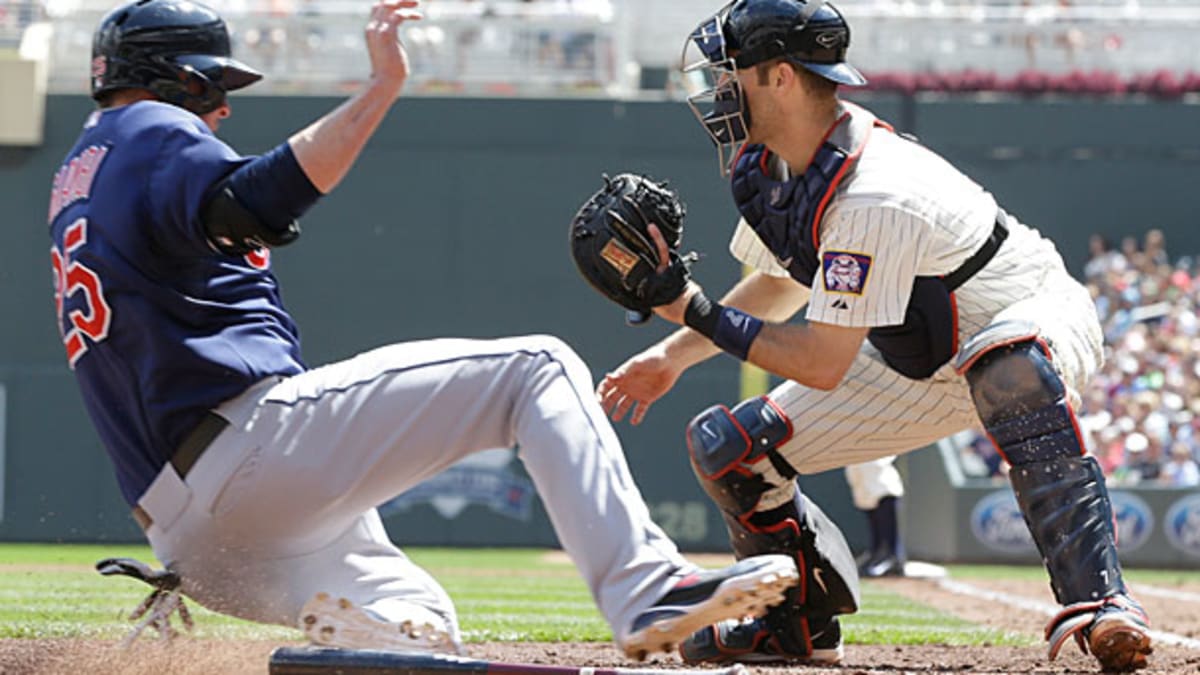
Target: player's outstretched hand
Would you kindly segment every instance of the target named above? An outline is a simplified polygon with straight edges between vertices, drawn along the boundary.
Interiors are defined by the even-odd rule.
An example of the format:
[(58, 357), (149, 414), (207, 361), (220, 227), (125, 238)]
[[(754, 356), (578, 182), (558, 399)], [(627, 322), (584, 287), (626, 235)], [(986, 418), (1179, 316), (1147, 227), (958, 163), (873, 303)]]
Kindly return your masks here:
[(404, 22), (422, 19), (422, 14), (418, 11), (420, 0), (381, 0), (372, 7), (370, 18), (364, 31), (368, 53), (371, 64), (371, 79), (379, 84), (393, 87), (398, 94), (410, 74), (410, 62), (399, 36), (399, 28)]
[(619, 422), (631, 411), (630, 424), (639, 425), (652, 404), (672, 388), (682, 372), (664, 352), (660, 346), (655, 345), (629, 359), (614, 371), (605, 375), (597, 388), (597, 394), (604, 409), (613, 421)]

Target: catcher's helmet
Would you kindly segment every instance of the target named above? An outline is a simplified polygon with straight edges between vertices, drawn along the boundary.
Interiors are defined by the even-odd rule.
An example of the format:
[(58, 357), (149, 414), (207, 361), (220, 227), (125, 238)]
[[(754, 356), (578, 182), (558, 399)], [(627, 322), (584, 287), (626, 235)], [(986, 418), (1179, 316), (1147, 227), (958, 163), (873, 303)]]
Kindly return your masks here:
[(148, 90), (162, 100), (199, 114), (215, 110), (224, 100), (226, 92), (247, 86), (263, 78), (259, 72), (232, 58), (228, 31), (222, 18), (212, 9), (189, 0), (136, 0), (113, 10), (101, 20), (93, 38), (91, 83), (92, 97), (97, 99), (114, 90), (132, 88)]
[[(747, 140), (750, 121), (737, 71), (777, 58), (783, 58), (835, 83), (853, 86), (865, 84), (867, 80), (844, 60), (849, 41), (849, 27), (840, 12), (823, 0), (734, 0), (698, 25), (689, 36), (684, 48), (684, 73), (702, 72), (709, 87), (688, 95), (687, 102), (716, 146), (722, 173), (729, 173), (733, 160)], [(692, 51), (699, 52), (699, 60), (692, 58)]]
[(746, 68), (773, 58), (784, 57), (829, 80), (845, 85), (856, 86), (865, 84), (866, 80), (856, 69), (845, 62), (845, 55), (850, 42), (849, 26), (840, 12), (832, 5), (820, 0), (738, 0), (730, 6), (722, 28), (727, 51), (736, 52), (734, 60), (738, 68)]

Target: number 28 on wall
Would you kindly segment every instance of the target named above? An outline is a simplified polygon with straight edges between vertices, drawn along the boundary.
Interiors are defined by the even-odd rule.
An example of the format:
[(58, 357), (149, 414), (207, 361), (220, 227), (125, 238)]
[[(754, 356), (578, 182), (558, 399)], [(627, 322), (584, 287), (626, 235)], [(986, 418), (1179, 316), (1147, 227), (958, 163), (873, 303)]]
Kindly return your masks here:
[[(54, 278), (56, 313), (70, 366), (74, 368), (78, 360), (88, 349), (87, 337), (93, 344), (107, 338), (111, 320), (111, 310), (104, 297), (102, 284), (96, 273), (84, 265), (71, 259), (73, 253), (87, 242), (87, 219), (79, 219), (66, 228), (63, 235), (61, 250), (57, 244), (51, 248), (51, 261)], [(67, 299), (80, 292), (86, 305), (86, 312), (80, 309), (72, 309), (63, 316)]]

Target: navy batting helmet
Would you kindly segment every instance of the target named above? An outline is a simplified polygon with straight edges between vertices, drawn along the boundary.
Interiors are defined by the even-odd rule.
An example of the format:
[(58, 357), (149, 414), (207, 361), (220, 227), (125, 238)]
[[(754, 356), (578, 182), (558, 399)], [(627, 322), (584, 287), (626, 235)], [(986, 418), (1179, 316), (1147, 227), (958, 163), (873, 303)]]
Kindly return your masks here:
[(777, 57), (784, 57), (827, 79), (841, 84), (853, 86), (865, 84), (866, 80), (856, 69), (845, 62), (845, 55), (850, 42), (849, 26), (839, 11), (832, 5), (820, 0), (738, 0), (730, 6), (723, 28), (727, 50), (737, 53), (734, 59), (738, 68), (746, 68)]
[(209, 7), (187, 0), (136, 0), (113, 10), (102, 19), (93, 39), (91, 85), (93, 99), (98, 99), (109, 92), (127, 88), (146, 89), (162, 100), (201, 115), (215, 109), (224, 101), (226, 92), (247, 86), (263, 78), (260, 73), (232, 58), (228, 31), (222, 18)]

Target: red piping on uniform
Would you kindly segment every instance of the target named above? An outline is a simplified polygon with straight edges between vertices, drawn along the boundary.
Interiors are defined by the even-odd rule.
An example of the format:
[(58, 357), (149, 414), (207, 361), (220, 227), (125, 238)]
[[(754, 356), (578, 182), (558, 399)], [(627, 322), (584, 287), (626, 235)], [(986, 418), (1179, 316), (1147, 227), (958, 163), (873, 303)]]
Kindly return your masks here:
[(811, 636), (811, 632), (808, 618), (804, 617), (801, 621), (801, 629), (807, 654), (812, 654), (813, 650), (813, 646)]
[(985, 429), (984, 432), (986, 436), (999, 455), (1000, 455), (1006, 464), (1012, 467), (1012, 463), (1007, 455), (1000, 446), (992, 434)]
[(1038, 341), (1036, 337), (1037, 333), (1032, 333), (1014, 337), (1004, 341), (988, 346), (988, 348), (979, 352), (964, 364), (956, 369), (957, 375), (962, 375), (973, 366), (976, 361), (985, 354), (998, 348), (1003, 347), (1033, 338)]
[(952, 348), (951, 353), (957, 353), (959, 349), (959, 315), (957, 305), (957, 299), (954, 292), (950, 292), (949, 296), (952, 313)]
[(791, 439), (794, 433), (794, 429), (789, 417), (780, 406), (767, 396), (763, 394), (760, 398), (768, 405), (775, 410), (787, 426), (787, 436), (778, 443), (777, 446), (785, 443)]
[[(813, 245), (819, 249), (819, 226), (825, 210), (835, 191), (849, 169), (861, 157), (875, 124), (867, 128), (863, 141), (847, 157), (830, 183), (816, 209), (812, 222), (812, 237)], [(846, 111), (827, 133), (818, 149), (823, 145), (835, 129), (846, 119), (850, 116), (850, 112)], [(811, 158), (808, 165), (811, 165), (816, 153)], [(878, 119), (874, 123), (879, 124)]]
[(750, 143), (743, 143), (742, 147), (738, 148), (738, 154), (733, 156), (733, 166), (738, 166), (738, 160), (742, 159), (742, 155), (746, 155), (746, 148), (750, 147)]
[(805, 166), (811, 165), (815, 159), (817, 154), (822, 146), (826, 143), (835, 130), (846, 120), (851, 117), (851, 111), (847, 109), (838, 118), (826, 131), (816, 148), (813, 152)]

